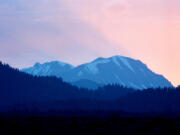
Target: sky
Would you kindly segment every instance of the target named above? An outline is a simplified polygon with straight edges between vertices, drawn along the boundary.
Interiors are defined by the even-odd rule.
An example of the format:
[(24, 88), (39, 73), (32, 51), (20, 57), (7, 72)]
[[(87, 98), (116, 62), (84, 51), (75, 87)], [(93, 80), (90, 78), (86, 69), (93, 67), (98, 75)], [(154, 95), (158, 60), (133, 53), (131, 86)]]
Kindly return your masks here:
[(45, 62), (55, 60), (64, 61), (76, 65), (88, 62), (98, 57), (109, 57), (115, 55), (122, 55), (138, 59), (145, 63), (150, 69), (159, 74), (162, 74), (176, 86), (180, 83), (180, 10), (180, 0), (0, 0), (0, 60), (13, 66), (14, 67), (20, 68), (32, 66), (35, 62)]

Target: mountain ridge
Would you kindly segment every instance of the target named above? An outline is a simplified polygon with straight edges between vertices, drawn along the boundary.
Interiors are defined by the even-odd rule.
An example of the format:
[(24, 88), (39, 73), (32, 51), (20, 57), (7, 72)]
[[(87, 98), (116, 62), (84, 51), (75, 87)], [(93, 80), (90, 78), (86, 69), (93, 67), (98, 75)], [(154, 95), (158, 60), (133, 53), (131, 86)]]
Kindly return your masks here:
[[(77, 66), (73, 66), (67, 63), (63, 62), (51, 62), (38, 65), (41, 66), (38, 68), (34, 66), (30, 68), (22, 69), (22, 71), (33, 75), (42, 76), (53, 76), (60, 77), (65, 81), (74, 84), (74, 82), (77, 82), (81, 80), (87, 80), (92, 81), (98, 84), (104, 85), (111, 84), (118, 84), (127, 87), (129, 87), (137, 89), (142, 89), (164, 87), (173, 87), (173, 85), (162, 75), (155, 73), (148, 68), (144, 63), (139, 60), (137, 60), (127, 57), (118, 55), (106, 58), (100, 57), (90, 62), (82, 64)], [(53, 63), (55, 63), (59, 65), (54, 68), (49, 67), (53, 67)], [(48, 65), (50, 72), (46, 72), (47, 68), (45, 65)], [(59, 64), (57, 63), (62, 63), (64, 64)]]

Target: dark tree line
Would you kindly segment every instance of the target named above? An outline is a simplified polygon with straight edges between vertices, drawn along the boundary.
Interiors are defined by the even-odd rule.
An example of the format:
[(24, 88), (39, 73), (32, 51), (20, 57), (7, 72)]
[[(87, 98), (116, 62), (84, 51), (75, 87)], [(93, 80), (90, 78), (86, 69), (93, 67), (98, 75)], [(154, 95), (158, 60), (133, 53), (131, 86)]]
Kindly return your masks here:
[(18, 69), (14, 69), (7, 65), (0, 63), (0, 110), (4, 110), (21, 109), (19, 110), (27, 109), (32, 110), (36, 108), (37, 109), (46, 111), (51, 109), (54, 110), (104, 110), (102, 111), (111, 110), (115, 111), (136, 112), (164, 112), (168, 111), (175, 112), (180, 112), (180, 87), (174, 88), (165, 88), (149, 89), (141, 91), (138, 91), (130, 88), (126, 88), (118, 85), (110, 85), (102, 87), (96, 90), (81, 89), (64, 82), (63, 80), (55, 77), (40, 77), (29, 75), (25, 73), (20, 72)]

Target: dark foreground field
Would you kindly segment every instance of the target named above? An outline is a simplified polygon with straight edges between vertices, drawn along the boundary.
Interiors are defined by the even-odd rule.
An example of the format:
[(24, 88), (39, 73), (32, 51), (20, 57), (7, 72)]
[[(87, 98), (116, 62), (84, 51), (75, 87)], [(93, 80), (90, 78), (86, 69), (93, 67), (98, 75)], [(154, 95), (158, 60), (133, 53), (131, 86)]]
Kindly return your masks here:
[(102, 117), (88, 116), (90, 117), (85, 116), (67, 117), (52, 117), (43, 116), (39, 117), (1, 117), (0, 120), (0, 135), (37, 135), (92, 135), (180, 135), (180, 118), (173, 118), (147, 117), (116, 117), (114, 116)]

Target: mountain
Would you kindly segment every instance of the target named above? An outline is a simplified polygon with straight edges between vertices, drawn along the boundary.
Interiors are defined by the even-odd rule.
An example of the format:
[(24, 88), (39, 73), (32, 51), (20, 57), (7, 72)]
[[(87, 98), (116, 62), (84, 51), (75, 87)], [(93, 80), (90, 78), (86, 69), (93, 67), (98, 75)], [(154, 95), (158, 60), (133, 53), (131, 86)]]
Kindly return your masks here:
[[(141, 61), (126, 57), (122, 56), (112, 56), (114, 57), (106, 58), (98, 58), (92, 62), (83, 64), (76, 67), (74, 67), (68, 64), (64, 64), (67, 66), (57, 66), (58, 64), (56, 63), (63, 63), (61, 62), (54, 63), (56, 68), (51, 68), (52, 63), (47, 63), (29, 68), (24, 69), (21, 71), (35, 75), (42, 76), (54, 76), (61, 77), (64, 81), (69, 82), (76, 85), (81, 87), (81, 86), (85, 87), (86, 86), (81, 84), (83, 83), (74, 83), (83, 80), (88, 80), (97, 84), (103, 85), (112, 84), (118, 84), (127, 87), (138, 89), (156, 88), (161, 87), (172, 87), (172, 85), (166, 78), (161, 75), (157, 74), (153, 72), (144, 64)], [(84, 83), (85, 84), (88, 82)], [(87, 87), (88, 89), (88, 84)]]
[(30, 75), (19, 71), (19, 70), (11, 68), (9, 65), (3, 65), (0, 61), (0, 109), (4, 108), (10, 108), (14, 105), (29, 103), (34, 102), (42, 102), (60, 100), (65, 100), (84, 97), (83, 98), (88, 97), (76, 87), (64, 82), (60, 79), (55, 77), (39, 77)]
[(174, 88), (169, 88), (159, 89), (161, 88), (153, 89), (149, 89), (142, 91), (136, 91), (133, 89), (120, 86), (116, 85), (110, 85), (101, 87), (94, 91), (86, 89), (80, 89), (62, 81), (62, 80), (55, 77), (40, 77), (34, 76), (24, 73), (12, 68), (7, 65), (3, 65), (0, 61), (0, 112), (9, 112), (13, 111), (13, 114), (18, 111), (22, 111), (22, 114), (26, 114), (29, 111), (34, 111), (38, 113), (38, 109), (41, 112), (50, 112), (53, 110), (59, 114), (58, 112), (64, 112), (65, 116), (70, 111), (73, 115), (75, 111), (79, 112), (83, 112), (83, 111), (91, 113), (92, 112), (106, 112), (111, 111), (119, 113), (119, 111), (126, 112), (144, 113), (149, 113), (153, 112), (153, 114), (159, 112), (158, 114), (165, 112), (171, 112), (175, 113), (179, 115), (180, 109), (180, 87)]
[[(34, 76), (21, 72), (17, 69), (12, 69), (9, 65), (5, 65), (0, 62), (0, 111), (3, 110), (9, 110), (21, 108), (24, 109), (30, 108), (33, 109), (37, 107), (38, 109), (40, 108), (49, 109), (47, 108), (63, 109), (68, 108), (68, 107), (72, 109), (73, 107), (77, 109), (79, 103), (81, 106), (81, 102), (83, 99), (83, 106), (88, 107), (88, 102), (94, 101), (91, 107), (94, 107), (95, 102), (98, 100), (115, 100), (129, 93), (134, 92), (134, 89), (125, 88), (121, 86), (113, 85), (115, 86), (105, 86), (100, 88), (96, 91), (90, 91), (87, 89), (80, 89), (76, 87), (62, 81), (62, 80), (55, 77), (40, 77)], [(76, 107), (73, 101), (74, 99), (77, 103)]]
[(63, 73), (69, 72), (71, 69), (75, 68), (71, 65), (63, 62), (55, 61), (51, 61), (53, 62), (49, 62), (42, 64), (38, 63), (37, 62), (34, 66), (30, 68), (26, 68), (21, 71), (34, 75), (39, 76), (53, 76), (60, 77), (64, 74)]
[(0, 112), (10, 113), (12, 110), (14, 115), (17, 111), (22, 111), (22, 115), (26, 115), (27, 112), (33, 112), (38, 113), (38, 109), (41, 112), (50, 112), (51, 115), (51, 110), (54, 110), (53, 115), (55, 111), (59, 116), (59, 112), (62, 112), (62, 115), (66, 115), (67, 113), (74, 114), (74, 112), (90, 112), (115, 112), (119, 115), (119, 112), (152, 113), (154, 116), (154, 113), (159, 114), (168, 112), (177, 114), (179, 117), (180, 107), (180, 87), (174, 88), (165, 88), (149, 89), (141, 91), (123, 87), (116, 85), (110, 85), (101, 87), (94, 91), (86, 89), (80, 89), (62, 81), (62, 80), (55, 77), (39, 77), (30, 75), (22, 72), (7, 65), (5, 65), (0, 62)]

